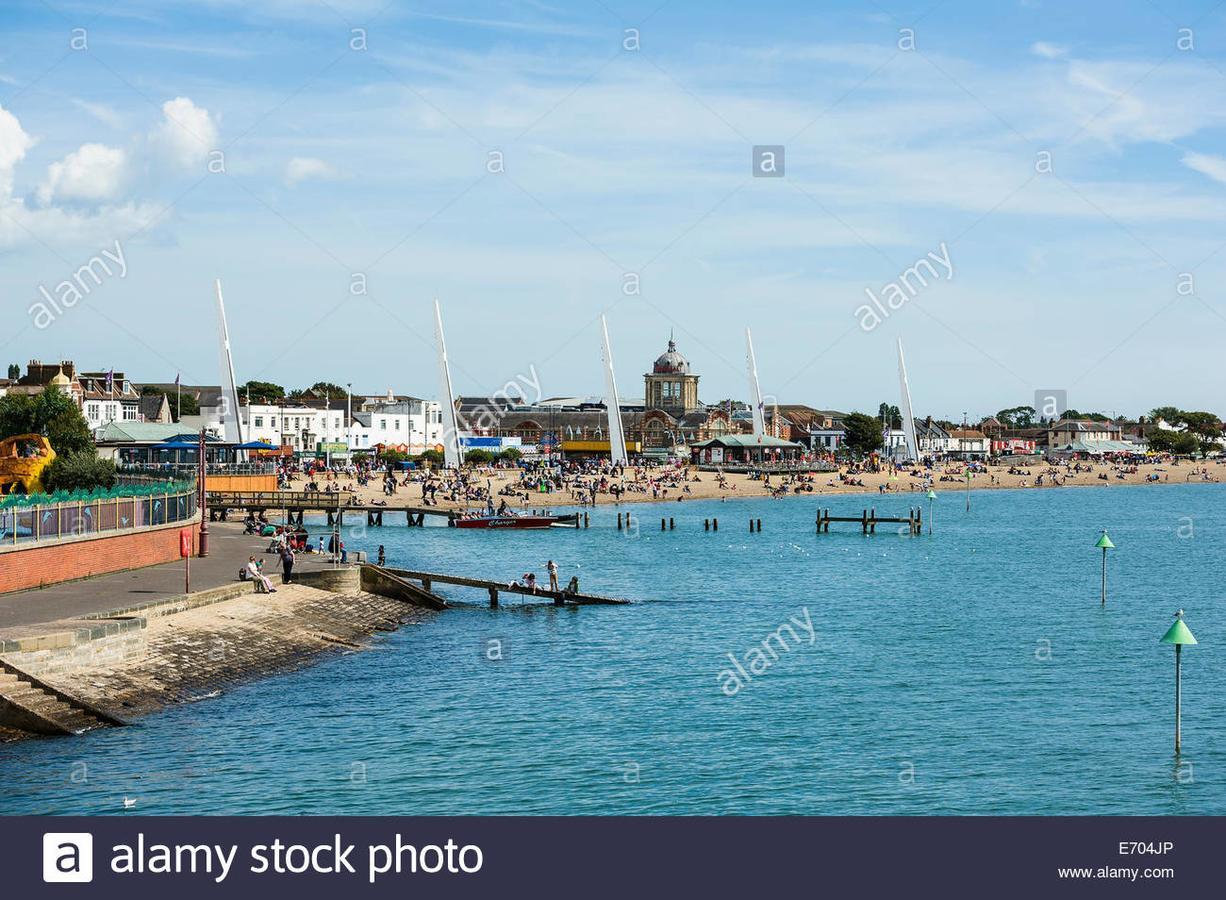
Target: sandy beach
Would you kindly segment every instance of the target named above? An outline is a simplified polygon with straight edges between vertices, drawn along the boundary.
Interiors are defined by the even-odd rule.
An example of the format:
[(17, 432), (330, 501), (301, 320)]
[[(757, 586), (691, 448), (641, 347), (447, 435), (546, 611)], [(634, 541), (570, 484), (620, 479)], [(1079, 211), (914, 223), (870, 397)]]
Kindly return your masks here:
[[(645, 502), (852, 494), (884, 495), (911, 494), (918, 496), (926, 491), (926, 477), (910, 472), (849, 473), (846, 467), (837, 472), (797, 476), (776, 474), (756, 479), (746, 474), (705, 472), (694, 467), (627, 470), (625, 478), (612, 481), (626, 488), (619, 496), (609, 491), (596, 491), (594, 502), (601, 505)], [(1011, 489), (1045, 490), (1055, 487), (1103, 487), (1143, 484), (1217, 483), (1223, 476), (1222, 463), (1209, 461), (1192, 463), (1185, 460), (1126, 466), (1082, 462), (1078, 468), (1040, 464), (1016, 467), (990, 466), (971, 471), (970, 490)], [(587, 486), (593, 477), (581, 475), (548, 492), (520, 487), (520, 470), (491, 468), (470, 469), (469, 486), (489, 489), (498, 504), (504, 497), (513, 509), (590, 505), (594, 498)], [(402, 475), (395, 494), (388, 497), (378, 476), (364, 487), (342, 474), (319, 486), (335, 484), (357, 504), (421, 504), (424, 496), (421, 476), (410, 473), (407, 486)], [(967, 490), (966, 468), (958, 463), (931, 469), (932, 488), (938, 493)], [(435, 475), (433, 483), (439, 486), (432, 503), (443, 509), (465, 509), (485, 504), (472, 500), (450, 498), (444, 480)], [(307, 479), (300, 475), (289, 485), (291, 490), (304, 490)]]

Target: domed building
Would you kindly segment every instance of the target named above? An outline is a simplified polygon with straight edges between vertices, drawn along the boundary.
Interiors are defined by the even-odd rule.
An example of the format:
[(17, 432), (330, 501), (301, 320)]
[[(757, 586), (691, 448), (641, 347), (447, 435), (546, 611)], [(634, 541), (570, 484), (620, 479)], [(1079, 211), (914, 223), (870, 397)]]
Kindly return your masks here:
[(677, 349), (675, 341), (670, 337), (666, 351), (655, 360), (651, 372), (645, 374), (645, 409), (649, 411), (655, 409), (662, 410), (675, 417), (682, 417), (701, 408), (698, 398), (698, 386), (699, 376), (692, 373), (690, 363)]
[[(657, 358), (644, 376), (645, 393), (643, 402), (622, 401), (622, 420), (630, 456), (662, 456), (682, 446), (738, 430), (724, 407), (706, 407), (698, 400), (698, 376), (670, 336), (666, 351)], [(608, 455), (607, 416), (602, 397), (549, 398), (530, 406), (513, 404), (507, 398), (461, 397), (458, 402), (458, 414), (464, 423), (485, 423), (472, 429), (482, 436), (519, 437), (525, 446), (560, 448), (565, 455)]]

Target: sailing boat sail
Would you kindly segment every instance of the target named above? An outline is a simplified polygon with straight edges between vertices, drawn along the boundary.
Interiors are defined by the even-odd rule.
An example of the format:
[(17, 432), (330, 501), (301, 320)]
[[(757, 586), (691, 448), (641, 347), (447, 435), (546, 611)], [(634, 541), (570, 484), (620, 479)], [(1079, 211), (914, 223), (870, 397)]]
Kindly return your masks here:
[(759, 384), (756, 362), (750, 329), (746, 327), (747, 357), (747, 363), (750, 386), (750, 401), (752, 405), (753, 436), (760, 441), (765, 434), (764, 403)]
[(902, 424), (906, 442), (906, 449), (910, 459), (918, 461), (920, 457), (917, 443), (909, 384), (906, 371), (901, 338), (897, 340), (898, 354), (898, 364), (900, 384)]
[(454, 396), (439, 302), (435, 299), (435, 335), (440, 373), (440, 402), (442, 415), (444, 454), (444, 465), (449, 468), (459, 468), (462, 461), (460, 449), (461, 442), (458, 427)]
[(220, 377), (222, 393), (219, 411), (224, 441), (240, 444), (244, 441), (238, 393), (237, 389), (220, 280), (216, 279), (215, 284), (216, 303), (219, 320), (219, 343)]
[(618, 393), (615, 378), (611, 349), (606, 320), (602, 313), (601, 317), (602, 339), (602, 357), (605, 369), (606, 391), (605, 399), (608, 418), (608, 431), (610, 442), (611, 461), (615, 465), (626, 465), (628, 461)]

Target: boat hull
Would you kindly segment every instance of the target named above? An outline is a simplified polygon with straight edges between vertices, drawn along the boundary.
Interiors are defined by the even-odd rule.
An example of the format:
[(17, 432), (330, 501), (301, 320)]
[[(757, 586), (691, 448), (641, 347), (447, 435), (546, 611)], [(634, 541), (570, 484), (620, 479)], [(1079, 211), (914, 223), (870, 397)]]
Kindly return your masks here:
[(557, 522), (562, 521), (561, 517), (547, 516), (484, 516), (475, 518), (457, 519), (452, 523), (458, 528), (487, 529), (541, 529), (548, 528)]

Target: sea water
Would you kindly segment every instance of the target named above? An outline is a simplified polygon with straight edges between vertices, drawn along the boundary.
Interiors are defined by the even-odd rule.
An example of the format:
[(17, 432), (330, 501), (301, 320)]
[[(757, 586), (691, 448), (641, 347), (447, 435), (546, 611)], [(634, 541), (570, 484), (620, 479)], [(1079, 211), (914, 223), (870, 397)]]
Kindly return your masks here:
[[(41, 739), (0, 747), (0, 808), (4, 813), (117, 814), (126, 795), (143, 814), (1204, 814), (1226, 812), (1226, 611), (1222, 598), (1226, 525), (1222, 488), (1214, 485), (1116, 486), (975, 492), (966, 512), (964, 494), (951, 488), (935, 501), (935, 534), (914, 536), (887, 524), (865, 537), (858, 524), (832, 524), (828, 534), (815, 534), (816, 508), (857, 517), (866, 506), (891, 516), (928, 503), (918, 495), (825, 496), (629, 505), (636, 524), (619, 532), (614, 506), (592, 510), (590, 529), (492, 533), (432, 526), (345, 527), (349, 550), (386, 548), (389, 565), (510, 581), (556, 560), (563, 585), (576, 574), (583, 590), (635, 600), (621, 608), (529, 606), (510, 593), (491, 611), (484, 591), (435, 586), (450, 599), (469, 604), (373, 639), (369, 650), (322, 656), (317, 665), (143, 718), (138, 727), (100, 730), (75, 739)], [(1157, 642), (1180, 607), (1201, 644), (1183, 652), (1183, 755), (1174, 756), (1174, 650)], [(1093, 545), (1104, 527), (1111, 533), (1108, 603), (1099, 605), (1101, 553)]]

